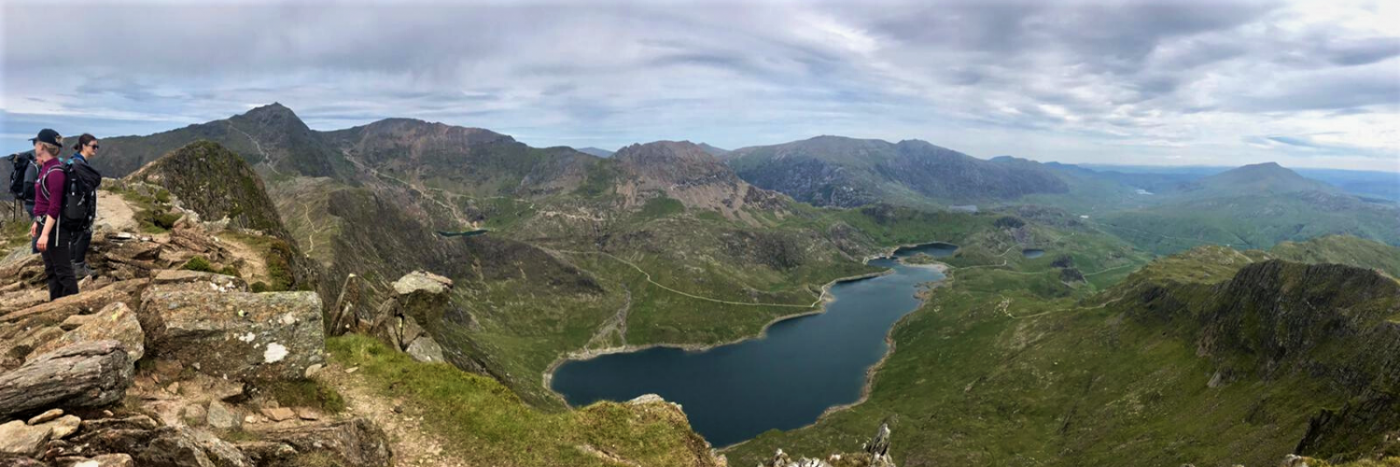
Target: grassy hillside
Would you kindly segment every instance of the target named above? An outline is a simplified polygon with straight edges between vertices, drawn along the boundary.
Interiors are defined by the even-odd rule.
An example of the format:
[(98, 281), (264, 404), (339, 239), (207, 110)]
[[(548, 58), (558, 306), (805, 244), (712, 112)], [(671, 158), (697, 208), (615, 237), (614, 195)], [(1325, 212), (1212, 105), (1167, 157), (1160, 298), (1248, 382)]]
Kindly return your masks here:
[(1330, 235), (1299, 242), (1281, 242), (1268, 251), (1271, 256), (1290, 261), (1308, 263), (1336, 263), (1376, 269), (1384, 272), (1392, 277), (1400, 277), (1400, 249), (1382, 243), (1344, 235)]
[(347, 367), (358, 367), (378, 395), (412, 406), (417, 411), (434, 415), (423, 419), (423, 426), (453, 443), (446, 447), (454, 460), (469, 465), (519, 466), (615, 466), (621, 458), (638, 465), (699, 467), (715, 465), (705, 441), (691, 431), (683, 413), (667, 404), (636, 405), (604, 402), (574, 411), (547, 414), (529, 406), (494, 379), (461, 372), (450, 365), (419, 363), (405, 354), (389, 349), (372, 338), (351, 335), (328, 340), (327, 346), (333, 361)]
[(1299, 241), (1330, 234), (1343, 234), (1376, 240), (1393, 245), (1400, 245), (1400, 210), (1392, 205), (1369, 203), (1351, 196), (1309, 191), (1266, 196), (1262, 195), (1199, 199), (1110, 214), (1098, 218), (1106, 230), (1127, 240), (1143, 249), (1162, 254), (1168, 254), (1204, 244), (1216, 244), (1242, 248), (1268, 248), (1281, 241)]
[[(1393, 321), (1400, 316), (1400, 283), (1367, 270), (1333, 265), (1315, 266), (1267, 260), (1271, 254), (1205, 247), (1155, 261), (1118, 284), (1097, 293), (1060, 295), (1039, 281), (1033, 265), (1021, 264), (1014, 270), (963, 267), (953, 269), (951, 283), (937, 290), (923, 307), (899, 324), (893, 334), (897, 347), (875, 379), (869, 401), (832, 414), (813, 426), (789, 432), (770, 432), (727, 453), (735, 465), (755, 464), (778, 448), (804, 455), (820, 455), (832, 446), (853, 445), (870, 426), (893, 419), (895, 456), (901, 466), (956, 465), (1064, 466), (1079, 465), (1273, 465), (1308, 439), (1303, 453), (1342, 461), (1383, 448), (1383, 433), (1398, 421), (1363, 418), (1363, 406), (1391, 414), (1388, 399), (1375, 395), (1393, 383), (1394, 354), (1387, 350), (1400, 343)], [(1326, 239), (1314, 243), (1286, 246), (1280, 255), (1336, 260), (1350, 240)]]

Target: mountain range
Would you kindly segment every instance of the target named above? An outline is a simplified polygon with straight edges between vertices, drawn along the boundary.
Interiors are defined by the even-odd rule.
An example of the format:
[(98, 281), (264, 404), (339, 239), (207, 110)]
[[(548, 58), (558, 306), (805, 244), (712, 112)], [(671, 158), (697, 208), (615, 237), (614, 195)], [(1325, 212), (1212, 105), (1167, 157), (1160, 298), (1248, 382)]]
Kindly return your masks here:
[(830, 136), (819, 137), (778, 145), (741, 148), (724, 156), (729, 165), (743, 178), (758, 186), (785, 193), (798, 200), (820, 206), (850, 207), (882, 202), (916, 205), (957, 204), (993, 200), (1006, 200), (1033, 193), (1063, 193), (1069, 189), (1064, 182), (1037, 164), (980, 160), (964, 154), (917, 140), (908, 140), (897, 143)]
[[(1354, 195), (1271, 163), (1192, 175), (1126, 173), (1002, 156), (987, 161), (918, 140), (886, 141), (825, 136), (785, 144), (725, 150), (684, 140), (630, 144), (605, 157), (566, 147), (536, 148), (494, 131), (407, 119), (388, 119), (336, 131), (311, 130), (287, 107), (274, 103), (237, 116), (151, 135), (106, 138), (93, 164), (107, 174), (157, 182), (201, 213), (268, 234), (264, 253), (282, 272), (275, 288), (317, 290), (329, 315), (371, 312), (395, 291), (395, 280), (422, 268), (454, 282), (444, 314), (421, 324), (454, 367), (493, 378), (533, 411), (571, 411), (546, 385), (549, 371), (562, 360), (660, 345), (701, 347), (757, 336), (774, 320), (816, 311), (831, 281), (880, 272), (863, 261), (898, 246), (944, 240), (959, 247), (945, 262), (952, 277), (890, 332), (891, 352), (872, 377), (867, 400), (798, 430), (770, 433), (725, 451), (738, 466), (770, 461), (776, 447), (818, 456), (868, 440), (871, 429), (892, 421), (899, 465), (998, 464), (1076, 465), (1271, 462), (1289, 452), (1348, 461), (1389, 452), (1385, 434), (1400, 424), (1394, 413), (1392, 358), (1356, 350), (1394, 348), (1400, 249), (1400, 216), (1394, 203)], [(963, 203), (980, 207), (976, 214), (946, 209)], [(230, 194), (201, 202), (202, 190)], [(1007, 253), (1043, 249), (1041, 258)]]

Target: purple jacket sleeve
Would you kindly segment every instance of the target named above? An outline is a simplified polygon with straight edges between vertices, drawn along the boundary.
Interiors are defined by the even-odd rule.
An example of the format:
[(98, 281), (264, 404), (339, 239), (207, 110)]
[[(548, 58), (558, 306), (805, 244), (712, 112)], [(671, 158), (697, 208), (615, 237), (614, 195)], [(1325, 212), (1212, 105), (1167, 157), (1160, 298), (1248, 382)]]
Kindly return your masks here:
[(66, 180), (65, 173), (61, 170), (51, 170), (45, 178), (43, 185), (46, 186), (48, 192), (47, 198), (42, 194), (36, 192), (36, 201), (35, 216), (47, 215), (56, 219), (60, 218), (62, 205), (61, 201)]

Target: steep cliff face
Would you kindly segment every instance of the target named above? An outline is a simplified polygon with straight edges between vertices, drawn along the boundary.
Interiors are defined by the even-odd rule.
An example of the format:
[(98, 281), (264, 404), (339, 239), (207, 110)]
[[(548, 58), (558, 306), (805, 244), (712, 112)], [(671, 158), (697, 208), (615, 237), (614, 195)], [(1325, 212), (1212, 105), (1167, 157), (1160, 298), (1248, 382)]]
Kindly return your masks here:
[(326, 139), (367, 170), (371, 180), (408, 184), (423, 189), (446, 189), (453, 192), (483, 196), (506, 195), (529, 197), (563, 193), (575, 189), (583, 180), (588, 167), (598, 162), (598, 158), (565, 147), (549, 148), (534, 148), (516, 141), (511, 137), (483, 129), (454, 126), (417, 120), (396, 118), (378, 121), (368, 125), (324, 133)]
[[(1211, 388), (1233, 385), (1272, 385), (1271, 395), (1258, 401), (1257, 415), (1282, 408), (1288, 398), (1300, 397), (1302, 416), (1311, 416), (1294, 452), (1339, 461), (1389, 454), (1387, 433), (1400, 426), (1400, 400), (1393, 395), (1400, 382), (1400, 282), (1375, 270), (1338, 264), (1305, 264), (1274, 260), (1247, 263), (1227, 280), (1208, 286), (1192, 281), (1139, 283), (1141, 304), (1134, 316), (1153, 327), (1170, 329), (1193, 341), (1197, 354), (1209, 360), (1214, 371), (1208, 384)], [(1320, 407), (1302, 402), (1308, 397), (1339, 402), (1341, 407)], [(1309, 388), (1311, 395), (1276, 388), (1290, 386)]]
[(659, 195), (678, 200), (688, 208), (717, 211), (731, 218), (739, 218), (744, 208), (771, 209), (781, 207), (781, 200), (774, 194), (752, 186), (740, 179), (729, 167), (701, 147), (689, 142), (660, 141), (646, 144), (636, 144), (622, 148), (613, 157), (626, 177), (620, 180), (616, 191), (624, 197), (626, 206), (640, 206)]
[(1296, 452), (1322, 458), (1349, 459), (1379, 453), (1385, 433), (1400, 427), (1400, 399), (1393, 395), (1400, 382), (1400, 295), (1400, 283), (1374, 271), (1335, 264), (1307, 265), (1268, 260), (1245, 267), (1229, 282), (1218, 287), (1215, 307), (1202, 316), (1205, 324), (1201, 333), (1199, 351), (1220, 363), (1218, 372), (1228, 380), (1252, 377), (1268, 382), (1304, 378), (1321, 383), (1327, 391), (1336, 393), (1346, 402), (1341, 407), (1318, 410)]

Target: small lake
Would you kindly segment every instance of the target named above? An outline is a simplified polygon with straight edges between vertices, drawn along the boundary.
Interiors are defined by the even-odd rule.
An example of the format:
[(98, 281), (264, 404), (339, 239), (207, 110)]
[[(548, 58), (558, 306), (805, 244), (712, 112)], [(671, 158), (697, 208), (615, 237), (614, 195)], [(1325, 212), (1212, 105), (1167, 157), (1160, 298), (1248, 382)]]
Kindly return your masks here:
[[(766, 337), (694, 352), (668, 347), (658, 347), (562, 364), (553, 375), (551, 386), (576, 408), (601, 400), (625, 401), (650, 392), (683, 406), (693, 428), (717, 448), (744, 441), (770, 429), (789, 430), (811, 424), (829, 407), (856, 402), (860, 398), (867, 370), (887, 352), (886, 334), (899, 319), (921, 305), (915, 294), (919, 285), (945, 278), (931, 267), (906, 266), (891, 258), (877, 258), (868, 264), (892, 269), (892, 274), (835, 284), (829, 289), (834, 301), (828, 302), (825, 313), (780, 321), (767, 328)], [(957, 246), (935, 243), (896, 250), (895, 256), (902, 257), (923, 253), (935, 257), (952, 255)]]
[(1038, 258), (1044, 255), (1044, 250), (1040, 249), (1023, 249), (1023, 255), (1027, 258)]

